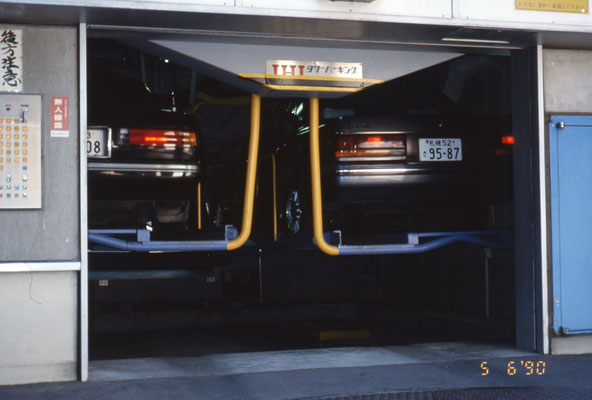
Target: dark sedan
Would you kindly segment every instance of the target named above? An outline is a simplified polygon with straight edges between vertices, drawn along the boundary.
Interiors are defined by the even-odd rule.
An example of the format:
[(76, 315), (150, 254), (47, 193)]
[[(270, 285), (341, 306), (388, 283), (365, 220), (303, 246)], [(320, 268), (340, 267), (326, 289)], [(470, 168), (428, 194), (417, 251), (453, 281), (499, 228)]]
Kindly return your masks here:
[[(325, 221), (329, 229), (368, 231), (395, 231), (482, 228), (487, 224), (488, 210), (487, 166), (490, 155), (487, 150), (488, 139), (478, 126), (463, 116), (450, 100), (435, 88), (417, 84), (398, 85), (398, 90), (388, 89), (398, 97), (384, 93), (382, 88), (345, 99), (321, 101), (320, 116), (320, 136), (323, 197)], [(284, 144), (276, 146), (276, 156), (279, 161), (280, 218), (286, 231), (296, 233), (310, 222), (310, 196), (307, 101), (291, 103), (285, 108), (295, 128)]]
[(136, 127), (132, 126), (92, 126), (88, 128), (87, 138), (90, 226), (94, 228), (141, 228), (158, 226), (165, 229), (183, 230), (194, 223), (190, 219), (190, 215), (195, 216), (198, 186), (201, 170), (198, 154), (198, 140), (196, 132), (176, 127), (164, 128)]
[(161, 232), (177, 232), (196, 228), (198, 224), (198, 190), (202, 175), (202, 145), (195, 120), (191, 117), (188, 90), (192, 72), (163, 58), (149, 55), (119, 43), (98, 38), (89, 43), (88, 116), (87, 145), (88, 170), (89, 228), (94, 229), (129, 229), (146, 228)]

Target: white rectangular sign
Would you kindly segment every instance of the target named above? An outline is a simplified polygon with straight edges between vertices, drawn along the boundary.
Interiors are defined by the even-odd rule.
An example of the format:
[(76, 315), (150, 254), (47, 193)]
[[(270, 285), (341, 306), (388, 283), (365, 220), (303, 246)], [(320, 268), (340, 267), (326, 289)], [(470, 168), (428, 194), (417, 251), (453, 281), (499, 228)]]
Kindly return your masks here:
[(419, 138), (419, 157), (420, 161), (462, 161), (462, 140), (459, 138)]
[(0, 28), (0, 91), (18, 92), (22, 91), (23, 81), (22, 42), (22, 30), (4, 29)]
[(340, 62), (303, 61), (278, 60), (267, 60), (267, 75), (293, 77), (291, 78), (306, 77), (361, 79), (363, 78), (363, 68), (362, 63)]

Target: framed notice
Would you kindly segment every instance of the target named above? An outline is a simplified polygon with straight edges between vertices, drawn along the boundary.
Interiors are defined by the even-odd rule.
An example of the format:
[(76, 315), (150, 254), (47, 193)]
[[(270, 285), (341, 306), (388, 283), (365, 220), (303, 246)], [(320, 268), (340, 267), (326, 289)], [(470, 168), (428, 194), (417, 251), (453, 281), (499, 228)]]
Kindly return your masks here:
[(589, 12), (589, 0), (515, 0), (515, 9), (520, 10), (538, 11), (559, 12), (565, 13), (588, 14)]

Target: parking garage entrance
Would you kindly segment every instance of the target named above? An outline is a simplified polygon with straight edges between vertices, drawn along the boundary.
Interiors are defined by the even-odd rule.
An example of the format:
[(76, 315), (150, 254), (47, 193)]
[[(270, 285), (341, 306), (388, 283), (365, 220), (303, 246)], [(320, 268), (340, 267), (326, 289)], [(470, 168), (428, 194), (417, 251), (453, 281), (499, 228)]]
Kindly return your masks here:
[[(530, 52), (513, 47), (468, 49), (385, 48), (376, 50), (271, 45), (251, 42), (241, 44), (139, 32), (122, 39), (114, 30), (90, 29), (87, 45), (88, 124), (89, 298), (91, 360), (215, 354), (305, 349), (397, 346), (409, 344), (470, 341), (535, 350), (533, 304), (532, 244), (522, 236), (534, 215), (525, 187), (532, 187), (532, 170), (517, 169), (532, 151)], [(259, 99), (260, 126), (255, 156), (256, 178), (252, 183), (253, 213), (249, 238), (238, 250), (146, 247), (152, 243), (228, 243), (245, 227), (246, 199), (249, 195), (249, 162), (253, 169), (253, 103)], [(322, 234), (329, 245), (366, 249), (353, 255), (330, 256), (321, 251), (313, 234), (315, 213), (310, 146), (315, 112), (318, 118)], [(295, 80), (299, 68), (314, 68), (352, 72), (352, 76)], [(228, 46), (243, 57), (226, 58)], [(309, 98), (320, 98), (317, 112)], [(392, 245), (398, 251), (376, 251)]]

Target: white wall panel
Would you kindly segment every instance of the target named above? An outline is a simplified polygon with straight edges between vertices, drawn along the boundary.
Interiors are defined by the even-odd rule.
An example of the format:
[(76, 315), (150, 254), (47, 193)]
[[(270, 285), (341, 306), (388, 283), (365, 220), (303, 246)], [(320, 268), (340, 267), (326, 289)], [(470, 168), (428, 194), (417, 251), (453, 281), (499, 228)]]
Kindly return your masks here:
[(248, 8), (259, 9), (263, 13), (267, 12), (292, 10), (297, 11), (309, 11), (313, 13), (342, 13), (360, 16), (366, 14), (375, 16), (407, 16), (441, 18), (451, 18), (451, 0), (417, 0), (409, 1), (377, 0), (367, 3), (361, 2), (318, 0), (301, 0), (297, 1), (275, 0), (237, 0), (237, 6), (242, 6)]
[[(37, 6), (64, 6), (70, 8), (78, 7), (83, 8), (100, 8), (113, 9), (136, 10), (160, 10), (186, 12), (213, 12), (232, 13), (237, 11), (237, 0), (1, 0), (0, 3), (7, 3), (0, 5), (0, 17), (2, 17), (2, 7), (7, 8), (8, 15), (13, 17), (20, 14), (25, 15)], [(48, 9), (42, 13), (47, 12), (51, 21), (55, 16), (55, 10)]]
[(463, 20), (477, 20), (527, 23), (536, 25), (545, 24), (586, 26), (592, 30), (592, 15), (588, 14), (577, 14), (561, 12), (537, 11), (515, 10), (515, 0), (457, 0), (458, 7), (455, 11), (454, 17)]
[(77, 272), (31, 272), (27, 273), (0, 273), (0, 385), (76, 379), (77, 362), (76, 345), (77, 341), (78, 281)]
[[(146, 5), (148, 9), (152, 5), (170, 5), (174, 7), (174, 5), (180, 5), (203, 6), (235, 6), (236, 4), (235, 0), (127, 0), (123, 2), (135, 4), (134, 3), (142, 6)], [(120, 7), (122, 2), (121, 0), (102, 0), (103, 3), (113, 3), (113, 6)]]
[[(81, 14), (75, 12), (77, 6), (85, 9), (84, 15), (92, 17), (98, 8), (133, 10), (156, 11), (162, 10), (191, 13), (211, 13), (218, 14), (340, 20), (413, 23), (434, 25), (439, 24), (454, 26), (495, 28), (585, 32), (592, 32), (592, 15), (560, 12), (515, 10), (515, 0), (409, 0), (405, 1), (393, 0), (376, 0), (369, 2), (335, 1), (327, 0), (246, 0), (0, 0), (0, 17), (22, 19), (28, 16), (48, 15), (51, 19), (55, 10), (48, 8), (35, 8), (44, 5), (64, 6), (68, 8), (67, 18), (79, 20)], [(102, 24), (101, 19), (97, 13), (96, 24)], [(163, 15), (163, 22), (174, 24), (178, 21), (167, 21)], [(543, 0), (552, 5), (553, 0)], [(99, 15), (104, 16), (104, 9)]]

